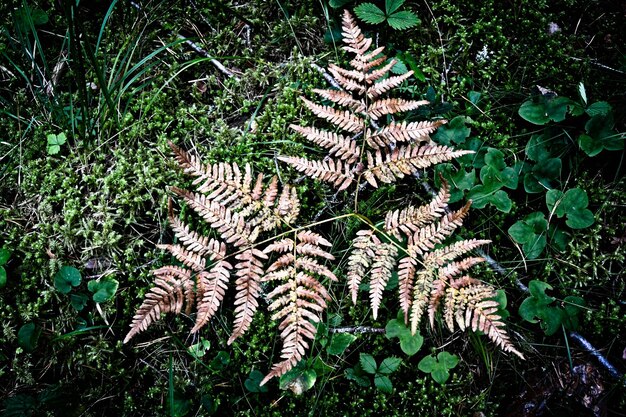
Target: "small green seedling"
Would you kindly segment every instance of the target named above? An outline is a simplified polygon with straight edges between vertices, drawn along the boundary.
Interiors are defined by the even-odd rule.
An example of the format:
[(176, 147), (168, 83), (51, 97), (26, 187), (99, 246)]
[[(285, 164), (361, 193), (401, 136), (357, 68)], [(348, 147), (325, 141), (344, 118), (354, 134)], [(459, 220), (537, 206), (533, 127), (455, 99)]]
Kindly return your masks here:
[(587, 208), (588, 204), (588, 198), (586, 192), (579, 188), (574, 188), (564, 192), (554, 189), (547, 192), (546, 197), (546, 203), (550, 213), (555, 215), (559, 218), (566, 216), (566, 224), (573, 229), (582, 229), (588, 227), (594, 223), (594, 214)]
[(210, 341), (207, 340), (203, 338), (201, 338), (201, 340), (197, 343), (190, 346), (189, 345), (188, 351), (190, 355), (199, 360), (203, 357), (210, 348)]
[(0, 288), (2, 288), (6, 285), (7, 281), (7, 273), (5, 268), (3, 266), (7, 264), (10, 257), (10, 251), (4, 248), (3, 248), (1, 249), (0, 250)]
[(50, 155), (55, 155), (59, 153), (62, 145), (66, 143), (66, 134), (62, 132), (58, 134), (47, 134), (47, 153)]
[(209, 363), (210, 368), (214, 371), (221, 371), (225, 369), (230, 363), (230, 356), (228, 352), (224, 351), (219, 351), (213, 360)]
[(113, 278), (107, 277), (103, 277), (93, 281), (88, 282), (88, 289), (93, 293), (92, 297), (94, 302), (98, 303), (102, 303), (112, 299), (119, 286), (119, 282)]
[(502, 188), (516, 189), (518, 184), (518, 175), (515, 169), (507, 166), (504, 160), (504, 155), (500, 150), (490, 147), (484, 157), (485, 165), (481, 168), (479, 176), (482, 184), (474, 186), (470, 191), (467, 197), (473, 201), (473, 207), (478, 208), (484, 208), (487, 204), (491, 204), (500, 211), (505, 212), (509, 212), (512, 207), (512, 202), (507, 193)]
[(397, 10), (405, 3), (405, 0), (385, 0), (385, 11), (382, 10), (377, 6), (372, 3), (364, 3), (355, 7), (354, 11), (358, 18), (370, 24), (379, 24), (386, 21), (392, 29), (403, 30), (416, 26), (420, 23), (420, 19), (411, 11), (401, 11)]
[(423, 338), (419, 332), (414, 335), (412, 334), (410, 329), (405, 325), (403, 313), (400, 312), (397, 319), (390, 320), (385, 327), (386, 335), (388, 339), (398, 338), (399, 340), (402, 351), (409, 356), (411, 356), (418, 352), (423, 344)]
[(543, 251), (547, 242), (547, 238), (548, 222), (545, 218), (544, 214), (540, 212), (533, 212), (525, 217), (523, 220), (518, 221), (509, 228), (508, 232), (515, 242), (522, 245), (522, 249), (525, 255), (529, 259), (536, 259)]
[(524, 188), (527, 193), (540, 193), (553, 187), (560, 182), (560, 178), (562, 169), (562, 162), (561, 158), (553, 156), (547, 145), (550, 142), (553, 135), (549, 132), (544, 133), (532, 136), (526, 146), (525, 152), (528, 160), (536, 162), (533, 164), (527, 161), (524, 164), (524, 176), (523, 178)]
[(64, 266), (55, 274), (54, 281), (54, 285), (57, 290), (63, 294), (67, 294), (71, 291), (72, 287), (76, 287), (80, 284), (82, 279), (79, 271), (74, 267), (68, 266)]
[(437, 356), (431, 355), (425, 357), (418, 363), (418, 369), (426, 373), (430, 373), (433, 379), (440, 384), (444, 384), (450, 377), (449, 371), (458, 365), (459, 360), (458, 356), (449, 353), (445, 351), (442, 351)]
[(530, 297), (524, 300), (520, 306), (519, 311), (520, 316), (525, 320), (532, 323), (540, 322), (541, 327), (547, 336), (553, 335), (562, 326), (568, 330), (576, 330), (579, 323), (579, 314), (585, 304), (582, 298), (574, 296), (569, 296), (564, 299), (561, 307), (553, 305), (555, 298), (545, 294), (545, 290), (551, 290), (552, 286), (542, 281), (534, 280), (529, 283)]

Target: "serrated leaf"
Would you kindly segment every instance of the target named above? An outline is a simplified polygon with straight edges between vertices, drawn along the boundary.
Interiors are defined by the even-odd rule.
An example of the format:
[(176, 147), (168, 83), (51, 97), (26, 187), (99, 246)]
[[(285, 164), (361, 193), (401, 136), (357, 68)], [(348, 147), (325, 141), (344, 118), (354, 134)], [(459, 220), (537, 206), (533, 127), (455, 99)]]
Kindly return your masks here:
[(374, 383), (377, 389), (381, 391), (382, 392), (388, 393), (392, 393), (393, 391), (393, 386), (391, 381), (387, 376), (379, 374), (376, 374), (374, 378)]
[(389, 374), (397, 370), (400, 365), (401, 365), (402, 361), (400, 358), (394, 357), (390, 357), (383, 360), (378, 368), (378, 373), (385, 374)]
[(361, 353), (360, 356), (359, 362), (361, 367), (363, 371), (371, 374), (375, 374), (377, 370), (377, 367), (376, 362), (373, 356), (369, 354), (363, 353)]
[(357, 372), (356, 372), (354, 368), (347, 368), (344, 373), (344, 374), (348, 380), (351, 380), (355, 382), (360, 386), (367, 387), (369, 387), (371, 383), (369, 379), (364, 377)]
[(92, 298), (94, 302), (98, 303), (102, 303), (107, 301), (111, 299), (115, 294), (117, 290), (119, 285), (118, 281), (112, 278), (108, 277), (103, 277), (93, 281), (88, 282), (88, 288), (93, 294)]
[(62, 293), (66, 294), (70, 292), (72, 288), (78, 286), (81, 282), (81, 276), (80, 272), (76, 268), (69, 266), (64, 266), (55, 274), (54, 281), (54, 285), (57, 290)]
[(420, 19), (413, 12), (409, 11), (401, 11), (390, 15), (387, 19), (388, 24), (395, 30), (404, 30), (416, 26), (420, 23)]
[(379, 8), (375, 5), (371, 3), (363, 3), (356, 7), (355, 7), (354, 11), (358, 18), (369, 24), (377, 24), (381, 23), (385, 21), (386, 17), (385, 13)]
[(612, 113), (612, 108), (610, 104), (604, 101), (594, 102), (590, 106), (586, 108), (585, 112), (591, 117), (598, 115), (603, 116), (608, 116), (611, 111)]
[(330, 344), (327, 347), (327, 353), (334, 355), (342, 355), (351, 343), (355, 341), (357, 338), (355, 335), (347, 333), (337, 333), (332, 336)]
[(393, 13), (405, 3), (405, 0), (386, 0), (385, 2), (385, 6), (386, 14), (389, 15)]

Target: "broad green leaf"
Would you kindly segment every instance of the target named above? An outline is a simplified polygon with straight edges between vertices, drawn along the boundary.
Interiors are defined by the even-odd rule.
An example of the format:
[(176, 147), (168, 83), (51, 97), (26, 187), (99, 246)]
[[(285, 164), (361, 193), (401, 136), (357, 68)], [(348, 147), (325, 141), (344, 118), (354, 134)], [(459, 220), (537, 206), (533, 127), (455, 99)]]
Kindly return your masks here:
[(521, 304), (518, 310), (518, 313), (522, 319), (531, 323), (537, 323), (538, 321), (537, 316), (537, 312), (541, 305), (537, 299), (533, 297), (527, 297)]
[(388, 339), (399, 338), (401, 350), (409, 356), (411, 356), (418, 352), (423, 343), (423, 338), (419, 331), (414, 335), (412, 334), (410, 329), (404, 324), (404, 316), (402, 312), (400, 312), (397, 319), (390, 320), (385, 327), (385, 334)]
[[(185, 416), (192, 410), (193, 406), (192, 401), (184, 396), (179, 392), (175, 391), (173, 397), (173, 403), (171, 408), (168, 403), (168, 409), (172, 410), (171, 411), (171, 417), (181, 417)], [(168, 397), (168, 402), (169, 402), (169, 395)]]
[(260, 386), (260, 382), (263, 380), (264, 376), (260, 371), (256, 370), (252, 370), (250, 373), (248, 378), (244, 381), (244, 385), (246, 389), (250, 392), (256, 393), (267, 392), (268, 388), (266, 385)]
[(588, 204), (588, 197), (585, 191), (577, 187), (566, 191), (563, 197), (562, 204), (566, 212), (571, 212), (569, 211), (587, 208)]
[(335, 368), (327, 364), (322, 360), (320, 356), (319, 356), (317, 357), (316, 357), (311, 367), (311, 369), (315, 370), (316, 374), (320, 376), (325, 375), (335, 370)]
[(504, 160), (504, 154), (499, 150), (495, 148), (488, 148), (487, 153), (484, 158), (485, 164), (494, 168), (498, 171), (500, 171), (506, 167), (506, 164)]
[(386, 376), (381, 374), (376, 374), (374, 378), (374, 383), (377, 389), (381, 391), (382, 392), (388, 393), (392, 393), (393, 391), (393, 386), (390, 379)]
[(390, 26), (394, 29), (399, 30), (404, 30), (416, 26), (420, 24), (420, 20), (413, 12), (409, 11), (400, 11), (388, 16), (387, 21)]
[(77, 311), (82, 311), (87, 304), (89, 298), (86, 294), (80, 293), (76, 294), (71, 294), (70, 297), (70, 302), (73, 308)]
[(550, 120), (547, 113), (545, 104), (543, 103), (533, 102), (532, 100), (528, 100), (522, 104), (517, 113), (525, 120), (531, 123), (538, 125), (543, 125), (547, 124)]
[(327, 347), (327, 353), (334, 355), (342, 355), (350, 344), (358, 338), (355, 335), (347, 333), (337, 333), (332, 336), (330, 344)]
[(5, 265), (8, 261), (10, 257), (11, 253), (10, 251), (4, 248), (3, 248), (1, 249), (0, 250), (0, 266)]
[(565, 317), (564, 324), (567, 330), (577, 330), (579, 323), (579, 315), (582, 311), (582, 307), (584, 307), (586, 303), (581, 297), (573, 296), (567, 296), (563, 301), (563, 308), (565, 312)]
[(563, 97), (555, 97), (547, 100), (546, 109), (547, 114), (550, 119), (555, 122), (560, 122), (565, 120), (568, 107), (571, 107), (573, 103), (569, 98)]
[(437, 358), (438, 362), (444, 366), (448, 369), (451, 369), (457, 366), (459, 359), (457, 355), (453, 355), (445, 351), (438, 353)]
[(359, 362), (362, 369), (364, 371), (370, 374), (375, 374), (377, 370), (377, 367), (376, 362), (373, 356), (369, 354), (363, 353), (361, 353)]
[(506, 293), (502, 290), (496, 290), (496, 296), (492, 298), (499, 304), (498, 308), (497, 313), (503, 320), (507, 319), (510, 315), (506, 308), (507, 306), (507, 300)]
[(6, 286), (7, 278), (7, 274), (6, 269), (2, 266), (0, 266), (0, 288), (2, 288)]
[(570, 228), (575, 229), (581, 229), (586, 228), (590, 226), (594, 223), (595, 219), (593, 214), (590, 210), (586, 209), (575, 209), (567, 212), (567, 216), (566, 223)]
[(535, 259), (539, 257), (547, 244), (547, 239), (545, 235), (535, 235), (534, 239), (524, 244), (522, 247), (524, 253), (528, 259)]
[(354, 8), (354, 11), (358, 18), (369, 24), (377, 24), (381, 23), (385, 21), (386, 17), (385, 13), (379, 8), (375, 5), (371, 3), (363, 3)]
[(556, 298), (548, 296), (545, 293), (546, 290), (551, 290), (554, 288), (547, 283), (539, 280), (531, 280), (528, 287), (530, 292), (531, 296), (537, 299), (542, 303), (546, 305), (554, 301)]
[(57, 290), (62, 293), (66, 294), (70, 292), (72, 288), (78, 286), (81, 282), (81, 276), (80, 272), (76, 268), (69, 266), (64, 266), (55, 274), (54, 281), (54, 285)]
[(512, 205), (512, 201), (504, 190), (498, 190), (490, 196), (488, 201), (493, 205), (500, 211), (506, 213), (510, 212)]
[(433, 379), (440, 384), (445, 383), (449, 377), (449, 370), (457, 366), (459, 360), (457, 356), (444, 351), (439, 353), (436, 358), (432, 355), (426, 356), (419, 362), (418, 367), (422, 372), (431, 373)]
[(36, 348), (40, 334), (42, 329), (35, 325), (36, 324), (31, 322), (21, 326), (18, 332), (18, 345), (27, 352), (32, 352)]
[(392, 68), (391, 67), (391, 72), (394, 74), (399, 75), (407, 73), (409, 71), (405, 63), (398, 57), (396, 57), (396, 62)]
[(47, 134), (47, 150), (48, 154), (53, 155), (58, 154), (60, 150), (60, 146), (66, 143), (66, 137), (64, 133), (57, 134), (59, 135), (51, 134)]
[(93, 293), (93, 297), (94, 302), (98, 303), (102, 303), (112, 299), (119, 286), (119, 282), (113, 278), (107, 277), (103, 277), (93, 281), (88, 282), (88, 289)]
[(566, 212), (565, 206), (561, 204), (563, 197), (564, 193), (562, 191), (555, 189), (550, 189), (546, 194), (546, 204), (548, 209), (550, 213), (555, 215), (559, 218), (563, 217)]
[(591, 104), (585, 111), (591, 118), (597, 115), (604, 116), (608, 116), (612, 109), (611, 105), (605, 101), (596, 102)]
[(481, 93), (476, 91), (470, 91), (468, 94), (468, 98), (471, 103), (475, 105), (477, 105), (479, 102), (481, 97)]
[(301, 361), (292, 369), (280, 377), (279, 388), (282, 390), (290, 389), (298, 395), (312, 388), (316, 382), (317, 374), (312, 368), (307, 367), (307, 362)]
[(443, 384), (448, 380), (450, 375), (448, 369), (444, 367), (438, 367), (431, 373), (433, 380), (440, 384)]
[(370, 385), (370, 380), (362, 375), (358, 372), (356, 370), (355, 368), (347, 368), (344, 373), (344, 374), (348, 380), (350, 380), (354, 381), (360, 386), (365, 387), (369, 387)]
[(561, 309), (548, 306), (539, 311), (539, 316), (541, 320), (541, 326), (544, 331), (546, 335), (550, 336), (556, 333), (559, 329), (564, 320), (564, 311)]
[(550, 157), (551, 155), (546, 145), (546, 143), (551, 139), (544, 134), (534, 134), (528, 142), (525, 149), (526, 154), (531, 161), (539, 162), (546, 159)]
[(571, 239), (570, 235), (564, 231), (558, 228), (551, 225), (549, 235), (550, 241), (554, 248), (561, 252), (566, 251), (568, 245)]
[(390, 357), (383, 360), (378, 368), (378, 373), (383, 374), (389, 374), (397, 370), (400, 365), (403, 361), (399, 358), (395, 357)]
[(345, 5), (353, 1), (354, 0), (330, 0), (329, 3), (329, 5), (333, 8), (341, 8)]
[(581, 134), (578, 138), (578, 143), (581, 149), (589, 156), (593, 157), (599, 154), (604, 148), (604, 144), (603, 146), (602, 140), (592, 137), (586, 134)]
[(215, 357), (210, 363), (209, 365), (212, 370), (216, 371), (220, 371), (224, 369), (229, 365), (230, 361), (230, 357), (228, 352), (224, 351), (219, 351)]
[(536, 178), (538, 182), (548, 188), (550, 184), (550, 180), (558, 179), (560, 177), (562, 165), (562, 162), (560, 158), (549, 158), (541, 161), (534, 166), (532, 172)]
[(432, 137), (438, 144), (449, 146), (453, 144), (459, 145), (465, 142), (465, 141), (469, 136), (472, 130), (465, 124), (471, 122), (471, 118), (464, 116), (457, 116), (446, 124), (438, 128), (436, 132)]
[(425, 357), (418, 363), (418, 369), (426, 373), (431, 373), (436, 368), (437, 362), (434, 356), (433, 355), (429, 355)]
[(206, 415), (210, 416), (215, 414), (217, 412), (219, 403), (215, 401), (213, 397), (207, 394), (203, 395), (200, 400), (202, 407), (207, 414)]
[(385, 3), (385, 10), (387, 15), (389, 15), (393, 13), (401, 7), (405, 2), (405, 0), (386, 0)]

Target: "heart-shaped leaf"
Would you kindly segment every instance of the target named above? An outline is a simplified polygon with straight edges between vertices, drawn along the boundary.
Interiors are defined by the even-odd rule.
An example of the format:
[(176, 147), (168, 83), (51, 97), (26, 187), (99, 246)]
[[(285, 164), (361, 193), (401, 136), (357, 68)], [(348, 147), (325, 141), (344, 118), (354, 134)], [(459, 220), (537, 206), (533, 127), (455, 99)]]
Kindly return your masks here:
[(438, 128), (436, 132), (433, 136), (433, 140), (442, 145), (450, 146), (463, 144), (469, 136), (472, 130), (466, 125), (473, 120), (465, 116), (456, 116), (446, 124)]
[(86, 294), (80, 293), (76, 294), (71, 294), (70, 297), (70, 302), (73, 308), (77, 311), (82, 311), (87, 304), (89, 298)]
[(72, 288), (78, 286), (81, 282), (81, 275), (79, 271), (74, 267), (68, 266), (64, 266), (55, 274), (54, 281), (54, 285), (57, 290), (62, 293), (66, 294), (70, 292)]
[(41, 334), (41, 328), (35, 325), (36, 324), (31, 322), (24, 325), (19, 329), (18, 334), (18, 345), (27, 352), (32, 352), (36, 348), (40, 334)]
[(224, 351), (219, 351), (216, 356), (212, 360), (209, 365), (212, 370), (216, 371), (220, 371), (224, 369), (229, 365), (230, 361), (230, 357), (228, 352)]
[(409, 356), (411, 356), (418, 352), (423, 343), (423, 338), (419, 332), (414, 335), (412, 334), (410, 329), (405, 325), (402, 312), (400, 312), (397, 319), (390, 320), (385, 327), (386, 335), (388, 339), (398, 338), (400, 342), (400, 346), (403, 352)]
[(88, 284), (88, 288), (93, 294), (92, 299), (97, 303), (102, 303), (107, 301), (111, 299), (115, 294), (117, 290), (119, 285), (118, 281), (112, 278), (108, 277), (103, 277), (97, 280), (91, 281)]
[(547, 241), (546, 236), (548, 224), (543, 213), (539, 212), (535, 212), (528, 215), (522, 220), (518, 221), (509, 228), (508, 232), (515, 242), (522, 245), (523, 251), (527, 258), (532, 259), (536, 259), (542, 252), (546, 245)]
[(58, 135), (52, 134), (47, 134), (47, 150), (48, 154), (53, 155), (58, 154), (60, 150), (61, 145), (66, 144), (66, 137), (64, 133), (59, 133)]
[(457, 366), (459, 360), (458, 356), (449, 354), (448, 352), (443, 351), (438, 354), (436, 359), (434, 355), (430, 355), (423, 358), (418, 364), (418, 369), (426, 373), (430, 373), (433, 379), (440, 384), (444, 384), (449, 378), (449, 370)]
[(248, 378), (244, 381), (244, 385), (246, 389), (250, 392), (255, 393), (267, 392), (268, 388), (266, 385), (260, 386), (260, 382), (263, 380), (264, 376), (260, 371), (256, 370), (252, 370), (250, 373)]

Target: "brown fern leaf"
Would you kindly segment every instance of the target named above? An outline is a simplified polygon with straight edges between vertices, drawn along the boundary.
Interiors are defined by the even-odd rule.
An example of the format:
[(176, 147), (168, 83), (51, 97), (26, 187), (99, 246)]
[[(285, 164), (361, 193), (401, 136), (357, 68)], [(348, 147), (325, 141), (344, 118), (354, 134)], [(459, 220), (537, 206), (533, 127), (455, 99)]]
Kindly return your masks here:
[(357, 304), (357, 299), (359, 286), (363, 278), (369, 270), (374, 254), (374, 250), (381, 242), (372, 230), (360, 230), (353, 242), (354, 249), (351, 254), (348, 260), (348, 269), (347, 274), (348, 282), (353, 304)]
[(206, 258), (210, 261), (221, 258), (225, 252), (225, 244), (215, 239), (210, 239), (195, 232), (190, 230), (190, 227), (175, 217), (170, 215), (169, 221), (175, 235), (188, 250)]
[(234, 329), (227, 343), (231, 344), (248, 329), (252, 321), (253, 316), (258, 306), (258, 298), (260, 291), (260, 281), (264, 273), (262, 259), (267, 259), (267, 255), (257, 249), (249, 248), (234, 257), (240, 261), (235, 265), (237, 278), (236, 282), (235, 311)]
[(420, 101), (406, 100), (395, 98), (388, 98), (386, 99), (374, 101), (367, 109), (366, 113), (371, 119), (376, 120), (383, 115), (392, 114), (409, 111), (429, 103), (428, 101)]
[(397, 63), (396, 59), (391, 59), (387, 64), (380, 68), (370, 72), (365, 76), (365, 80), (367, 84), (371, 84), (388, 74), (391, 70)]
[(384, 51), (385, 47), (378, 47), (364, 55), (355, 57), (350, 63), (351, 66), (356, 69), (365, 73), (367, 73), (373, 68), (377, 67), (387, 60), (387, 56), (381, 53)]
[(403, 209), (393, 210), (387, 213), (384, 227), (386, 232), (401, 240), (401, 232), (407, 237), (411, 237), (423, 226), (432, 222), (436, 219), (441, 217), (445, 212), (450, 196), (448, 183), (442, 180), (442, 186), (437, 194), (433, 199), (430, 204), (417, 207), (413, 206), (409, 206)]
[(349, 91), (355, 92), (359, 95), (364, 95), (366, 88), (363, 84), (352, 79), (344, 76), (333, 67), (329, 67), (329, 70), (337, 82), (345, 89)]
[(365, 38), (362, 34), (361, 30), (357, 25), (349, 11), (345, 10), (342, 19), (342, 30), (343, 42), (347, 45), (342, 48), (347, 51), (355, 54), (359, 57), (364, 55), (371, 45), (372, 41), (370, 38)]
[(411, 307), (413, 296), (414, 281), (417, 270), (417, 260), (413, 257), (409, 256), (401, 259), (398, 265), (398, 277), (399, 299), (402, 312), (403, 310), (405, 323), (408, 323), (409, 313)]
[(205, 195), (195, 193), (175, 187), (169, 188), (176, 194), (184, 198), (187, 203), (191, 207), (213, 228), (220, 232), (222, 238), (227, 242), (238, 246), (247, 244), (251, 239), (251, 232), (243, 217), (220, 204), (207, 198)]
[(407, 251), (410, 255), (415, 256), (415, 254), (421, 255), (430, 251), (434, 248), (436, 244), (440, 243), (453, 232), (456, 228), (461, 226), (464, 218), (467, 216), (471, 204), (471, 200), (463, 207), (457, 211), (449, 213), (442, 217), (436, 225), (433, 223), (422, 227), (413, 234), (409, 239)]
[(126, 343), (139, 332), (146, 330), (149, 325), (153, 322), (159, 320), (161, 313), (172, 312), (176, 314), (180, 313), (185, 302), (188, 299), (186, 295), (191, 279), (191, 272), (183, 268), (172, 266), (166, 266), (152, 272), (155, 276), (154, 285), (146, 295), (142, 304), (136, 313), (130, 325), (131, 329), (126, 336), (123, 343)]
[(412, 334), (415, 334), (426, 307), (429, 303), (429, 298), (431, 293), (434, 276), (434, 270), (427, 268), (419, 271), (416, 275), (413, 292), (413, 298), (410, 311), (410, 326)]
[(197, 281), (197, 291), (196, 295), (197, 315), (195, 324), (190, 333), (195, 333), (200, 329), (213, 317), (225, 295), (232, 265), (224, 260), (219, 260), (208, 272), (204, 271), (198, 274)]
[(451, 263), (440, 269), (438, 273), (438, 278), (434, 281), (430, 296), (428, 311), (430, 325), (434, 328), (434, 323), (435, 315), (439, 308), (441, 300), (444, 296), (445, 292), (450, 280), (454, 277), (468, 270), (473, 266), (477, 264), (485, 261), (485, 259), (480, 257), (470, 257), (457, 262)]
[(430, 134), (434, 132), (437, 128), (447, 122), (444, 120), (432, 121), (408, 122), (397, 123), (393, 122), (386, 126), (379, 129), (374, 132), (367, 135), (367, 142), (372, 148), (385, 147), (391, 143), (402, 142), (431, 142)]
[(157, 245), (157, 248), (169, 251), (175, 257), (182, 263), (186, 266), (197, 272), (204, 270), (206, 265), (206, 259), (200, 254), (185, 250), (186, 249), (179, 245)]
[[(274, 281), (280, 279), (287, 282), (278, 286), (268, 294), (268, 298), (273, 301), (267, 309), (276, 312), (271, 319), (282, 319), (279, 328), (283, 340), (282, 361), (272, 366), (271, 370), (261, 383), (261, 385), (276, 376), (280, 376), (289, 371), (302, 358), (315, 336), (316, 328), (310, 321), (319, 322), (319, 315), (326, 307), (326, 303), (330, 297), (325, 287), (306, 271), (336, 280), (334, 274), (312, 257), (300, 257), (291, 252), (283, 255), (267, 269), (273, 272), (264, 276), (263, 281)], [(316, 254), (332, 260), (332, 256), (322, 250), (318, 245), (331, 246), (329, 242), (318, 234), (308, 231), (301, 231), (297, 235), (296, 253)], [(267, 253), (274, 252), (283, 253), (288, 246), (293, 247), (295, 241), (286, 239), (280, 244), (271, 244), (263, 251)], [(312, 251), (312, 247), (318, 248)]]
[(340, 160), (335, 161), (331, 159), (328, 162), (324, 161), (312, 161), (299, 157), (291, 157), (279, 156), (278, 159), (292, 166), (296, 169), (315, 179), (331, 183), (340, 190), (347, 188), (353, 181), (352, 167), (348, 163), (343, 164)]
[(385, 183), (392, 183), (398, 178), (402, 178), (406, 175), (414, 175), (418, 170), (468, 154), (473, 153), (473, 151), (458, 150), (456, 151), (446, 146), (433, 145), (417, 146), (407, 145), (395, 148), (391, 153), (383, 153), (379, 148), (373, 156), (371, 152), (367, 152), (367, 169), (363, 173), (364, 178), (374, 187), (377, 188), (376, 178)]
[(336, 156), (350, 164), (356, 162), (360, 156), (356, 141), (342, 135), (327, 131), (321, 130), (311, 127), (303, 127), (291, 124), (290, 128), (299, 133), (311, 142), (328, 149), (330, 156)]
[(452, 315), (461, 330), (469, 328), (473, 331), (481, 331), (491, 340), (505, 352), (510, 352), (524, 359), (523, 355), (513, 346), (505, 330), (505, 325), (501, 317), (497, 312), (499, 304), (494, 299), (497, 293), (489, 286), (485, 285), (474, 279), (466, 276), (450, 282), (450, 287), (446, 292), (446, 297), (454, 297), (454, 302), (446, 303), (446, 308), (454, 304), (455, 312), (444, 311), (446, 318), (446, 324), (450, 327)]
[(301, 99), (309, 109), (315, 114), (321, 118), (328, 120), (331, 123), (342, 129), (353, 133), (360, 132), (365, 128), (364, 120), (347, 111), (340, 111), (328, 106), (319, 105), (304, 98)]
[(453, 260), (483, 245), (491, 243), (491, 240), (485, 240), (471, 239), (469, 240), (465, 240), (459, 241), (439, 249), (437, 249), (424, 255), (424, 263), (431, 265), (435, 265), (440, 267)]
[(395, 76), (392, 76), (385, 79), (374, 84), (369, 88), (367, 90), (366, 94), (369, 99), (374, 99), (394, 88), (400, 85), (404, 81), (413, 75), (413, 71), (408, 71), (407, 73)]
[(370, 301), (374, 319), (377, 318), (378, 311), (382, 298), (382, 293), (395, 266), (395, 258), (397, 254), (397, 250), (396, 246), (390, 243), (382, 243), (374, 247), (374, 257), (370, 276)]
[(298, 217), (300, 209), (300, 202), (298, 197), (296, 188), (287, 184), (283, 188), (279, 201), (274, 214), (277, 218), (281, 219), (284, 223), (289, 224), (293, 223)]
[(313, 92), (328, 100), (332, 101), (338, 104), (349, 108), (355, 112), (364, 112), (366, 108), (364, 101), (355, 100), (351, 94), (347, 92), (339, 90), (317, 89), (312, 89)]

